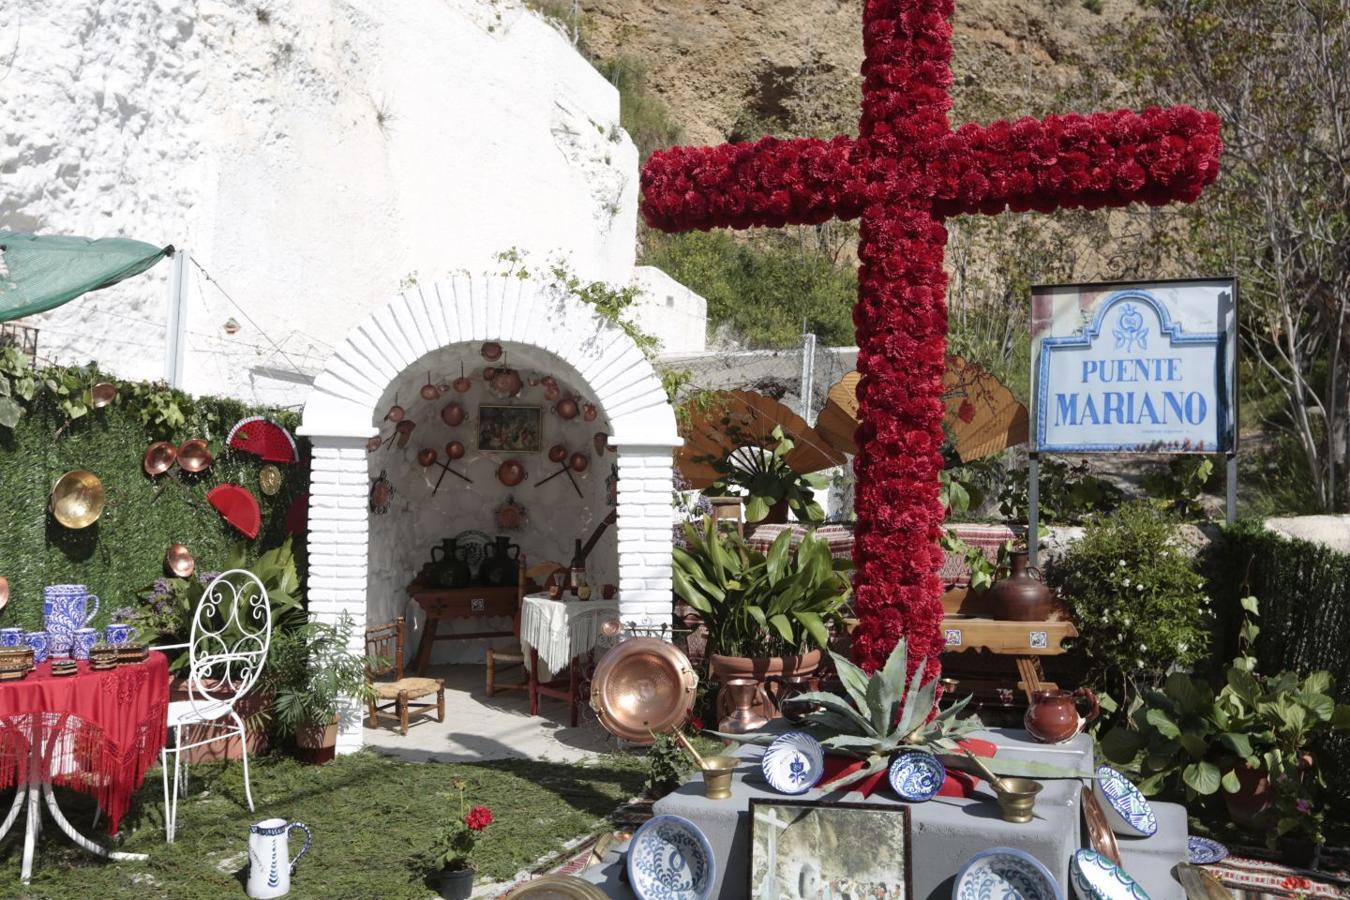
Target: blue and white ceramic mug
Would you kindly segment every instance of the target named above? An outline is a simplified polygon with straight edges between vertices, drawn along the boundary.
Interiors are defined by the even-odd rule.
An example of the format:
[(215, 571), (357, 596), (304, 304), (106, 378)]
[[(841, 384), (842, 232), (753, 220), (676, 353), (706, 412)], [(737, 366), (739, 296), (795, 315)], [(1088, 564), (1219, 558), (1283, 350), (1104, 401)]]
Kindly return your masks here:
[(48, 649), (49, 645), (48, 634), (44, 631), (33, 631), (25, 633), (24, 637), (25, 643), (33, 649), (34, 657), (34, 665), (40, 664), (48, 658)]
[(135, 641), (139, 635), (139, 629), (132, 625), (124, 623), (110, 623), (105, 630), (105, 639), (107, 643), (118, 645), (125, 644)]
[(72, 656), (78, 660), (88, 660), (91, 647), (98, 641), (98, 630), (85, 627), (76, 630), (74, 643), (72, 647)]
[(6, 628), (0, 628), (0, 646), (7, 647), (18, 647), (22, 645), (25, 633), (25, 629), (14, 627), (8, 627)]

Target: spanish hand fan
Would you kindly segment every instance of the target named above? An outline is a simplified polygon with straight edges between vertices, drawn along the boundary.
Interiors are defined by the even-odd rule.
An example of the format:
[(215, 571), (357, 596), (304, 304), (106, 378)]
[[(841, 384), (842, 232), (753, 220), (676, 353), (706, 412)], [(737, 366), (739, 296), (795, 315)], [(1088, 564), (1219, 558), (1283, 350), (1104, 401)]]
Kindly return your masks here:
[(281, 463), (293, 463), (298, 461), (298, 451), (294, 440), (287, 430), (277, 424), (259, 416), (244, 418), (232, 428), (225, 442), (230, 448), (257, 456), (265, 461)]
[(234, 484), (224, 484), (211, 489), (207, 495), (208, 501), (225, 519), (228, 523), (251, 539), (256, 538), (260, 530), (261, 518), (259, 505), (255, 497), (244, 487)]

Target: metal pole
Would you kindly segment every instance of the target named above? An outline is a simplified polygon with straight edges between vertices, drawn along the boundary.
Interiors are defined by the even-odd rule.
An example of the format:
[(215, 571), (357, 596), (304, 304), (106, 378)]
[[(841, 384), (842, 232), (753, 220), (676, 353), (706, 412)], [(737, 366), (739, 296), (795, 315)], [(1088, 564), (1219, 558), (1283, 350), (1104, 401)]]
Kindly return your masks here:
[(1032, 451), (1029, 455), (1028, 488), (1028, 529), (1027, 540), (1029, 563), (1034, 566), (1038, 566), (1039, 484), (1039, 454)]
[(807, 333), (803, 336), (803, 354), (800, 379), (800, 416), (810, 424), (812, 417), (812, 410), (814, 371), (814, 361), (816, 341), (816, 336), (812, 333)]
[(168, 306), (166, 333), (166, 351), (164, 379), (171, 387), (180, 388), (182, 384), (185, 350), (187, 280), (185, 276), (188, 259), (188, 251), (178, 248), (173, 255)]
[(1238, 469), (1235, 453), (1228, 453), (1226, 457), (1226, 518), (1227, 524), (1231, 525), (1236, 522), (1237, 514), (1237, 481)]

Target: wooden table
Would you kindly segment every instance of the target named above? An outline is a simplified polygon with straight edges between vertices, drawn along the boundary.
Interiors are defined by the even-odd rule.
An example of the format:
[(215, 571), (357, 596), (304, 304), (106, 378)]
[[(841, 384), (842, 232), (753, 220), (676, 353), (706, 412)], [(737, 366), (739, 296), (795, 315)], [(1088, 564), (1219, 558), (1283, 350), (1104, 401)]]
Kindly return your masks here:
[(1058, 689), (1056, 684), (1042, 680), (1041, 657), (1066, 653), (1063, 642), (1079, 635), (1071, 621), (1061, 620), (1032, 622), (995, 620), (991, 618), (949, 613), (943, 619), (942, 626), (946, 642), (945, 653), (969, 650), (985, 650), (994, 654), (1013, 657), (1020, 677), (1017, 687), (1023, 690), (1030, 704), (1035, 690)]
[[(609, 616), (618, 614), (618, 600), (553, 600), (545, 593), (526, 594), (522, 608), (521, 642), (528, 655), (530, 713), (537, 716), (540, 695), (568, 703), (570, 726), (577, 727), (579, 720), (581, 670), (580, 657), (589, 655), (598, 640), (600, 623)], [(545, 644), (544, 669), (540, 667), (540, 645)], [(554, 678), (555, 673), (561, 674), (565, 669), (566, 677)]]
[(501, 630), (480, 630), (439, 634), (440, 622), (459, 619), (483, 619), (495, 617), (513, 620), (517, 610), (519, 588), (515, 584), (501, 587), (434, 588), (415, 581), (407, 590), (425, 613), (425, 626), (419, 644), (416, 662), (417, 676), (425, 676), (435, 642), (447, 640), (469, 640), (481, 638), (510, 637), (514, 635), (512, 628)]

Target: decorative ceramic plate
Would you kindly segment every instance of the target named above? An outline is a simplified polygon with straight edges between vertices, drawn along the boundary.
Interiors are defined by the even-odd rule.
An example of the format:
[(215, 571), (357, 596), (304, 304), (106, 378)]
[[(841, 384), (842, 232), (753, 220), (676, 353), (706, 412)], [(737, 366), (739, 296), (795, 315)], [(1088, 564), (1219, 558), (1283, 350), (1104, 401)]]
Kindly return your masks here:
[(671, 815), (661, 815), (648, 820), (635, 833), (629, 845), (626, 862), (630, 886), (640, 900), (709, 900), (714, 886), (716, 865), (714, 853), (705, 835), (694, 823), (682, 817)]
[(1070, 861), (1070, 880), (1075, 896), (1081, 900), (1150, 900), (1149, 895), (1121, 868), (1096, 851), (1083, 849), (1076, 852)]
[(548, 875), (531, 880), (506, 896), (512, 900), (519, 898), (531, 900), (606, 900), (606, 895), (599, 887), (575, 876), (569, 875)]
[(1026, 900), (1063, 900), (1063, 895), (1055, 878), (1043, 864), (1026, 852), (1014, 848), (1000, 847), (983, 851), (970, 858), (957, 873), (953, 888), (953, 900), (985, 900), (992, 897)]
[(804, 793), (814, 787), (823, 775), (824, 767), (824, 752), (820, 743), (813, 737), (802, 731), (794, 731), (782, 735), (774, 740), (765, 751), (761, 759), (761, 769), (768, 784), (781, 793), (792, 795)]
[(1120, 772), (1108, 766), (1097, 766), (1096, 773), (1100, 790), (1106, 799), (1105, 811), (1107, 818), (1116, 834), (1132, 837), (1151, 837), (1158, 829), (1157, 817), (1148, 801), (1137, 788)]
[(900, 799), (912, 802), (927, 801), (937, 794), (946, 777), (945, 765), (932, 754), (918, 749), (900, 753), (892, 761), (888, 771), (888, 780)]
[(1224, 859), (1229, 855), (1229, 851), (1223, 844), (1208, 838), (1193, 835), (1188, 837), (1187, 845), (1189, 862), (1196, 865), (1207, 865), (1216, 863)]

